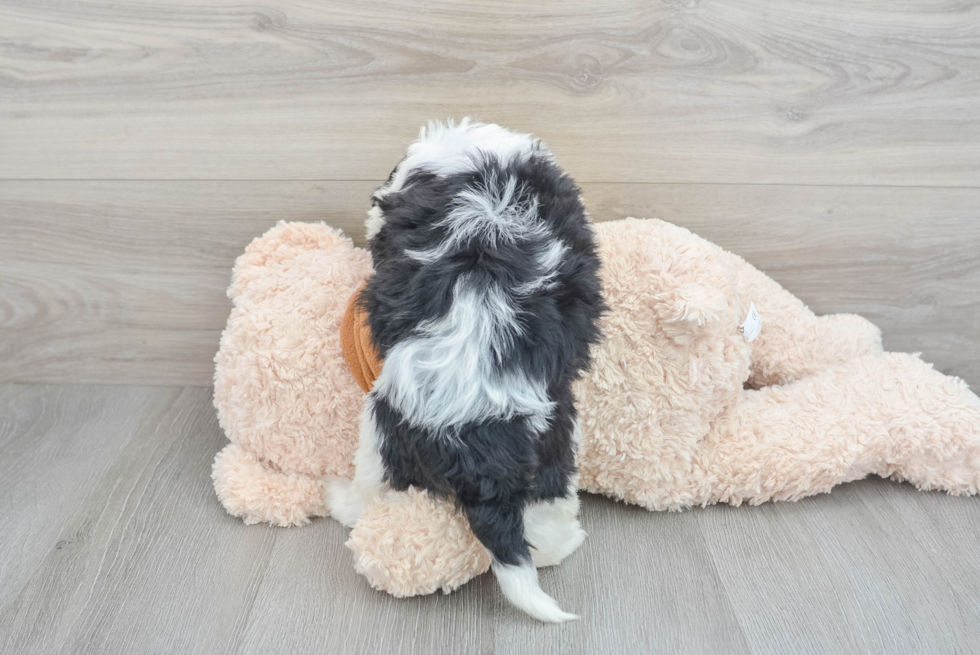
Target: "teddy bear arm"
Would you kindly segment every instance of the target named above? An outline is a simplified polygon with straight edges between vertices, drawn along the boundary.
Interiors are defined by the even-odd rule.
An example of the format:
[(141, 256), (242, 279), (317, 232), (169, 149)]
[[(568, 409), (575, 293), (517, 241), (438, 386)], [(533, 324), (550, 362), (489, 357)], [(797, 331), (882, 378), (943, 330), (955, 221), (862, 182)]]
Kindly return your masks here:
[(736, 255), (728, 253), (730, 264), (736, 272), (737, 289), (742, 309), (741, 321), (748, 315), (750, 303), (754, 303), (760, 315), (763, 329), (752, 343), (751, 374), (748, 382), (750, 387), (757, 388), (774, 384), (783, 384), (804, 378), (828, 367), (868, 355), (876, 355), (882, 352), (880, 329), (860, 316), (849, 314), (817, 316), (800, 300), (767, 275)]

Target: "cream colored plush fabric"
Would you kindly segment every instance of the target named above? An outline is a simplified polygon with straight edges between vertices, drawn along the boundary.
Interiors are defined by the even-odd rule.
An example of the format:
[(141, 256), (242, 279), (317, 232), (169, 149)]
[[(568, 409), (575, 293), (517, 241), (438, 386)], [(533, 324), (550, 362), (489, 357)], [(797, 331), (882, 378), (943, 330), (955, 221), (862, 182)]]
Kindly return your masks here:
[(229, 513), (243, 518), (246, 523), (268, 522), (282, 526), (306, 524), (311, 517), (327, 514), (321, 478), (332, 475), (352, 477), (361, 402), (364, 394), (347, 368), (341, 354), (340, 323), (351, 294), (362, 284), (371, 270), (370, 255), (330, 228), (317, 224), (283, 223), (253, 241), (236, 263), (228, 294), (234, 304), (216, 356), (214, 400), (220, 424), (231, 443), (216, 456), (213, 473), (216, 492)]
[[(882, 353), (878, 328), (856, 315), (815, 316), (795, 297), (741, 259), (679, 227), (661, 221), (628, 219), (597, 224), (609, 312), (592, 371), (575, 386), (584, 435), (579, 455), (580, 488), (656, 509), (675, 509), (718, 502), (755, 504), (771, 500), (795, 500), (874, 473), (953, 493), (976, 493), (980, 482), (980, 401), (960, 380), (944, 376), (912, 355)], [(357, 434), (357, 416), (363, 395), (342, 359), (338, 327), (350, 296), (370, 272), (370, 258), (333, 230), (319, 225), (281, 224), (251, 244), (237, 264), (230, 293), (234, 306), (216, 361), (215, 405), (231, 444), (216, 456), (213, 482), (225, 509), (247, 521), (296, 526), (324, 513), (322, 476), (350, 475)], [(366, 511), (349, 538), (358, 569), (374, 586), (400, 596), (451, 590), (488, 568), (489, 558), (449, 504), (416, 491), (389, 494)], [(760, 335), (750, 344), (738, 329), (754, 302), (764, 323)]]

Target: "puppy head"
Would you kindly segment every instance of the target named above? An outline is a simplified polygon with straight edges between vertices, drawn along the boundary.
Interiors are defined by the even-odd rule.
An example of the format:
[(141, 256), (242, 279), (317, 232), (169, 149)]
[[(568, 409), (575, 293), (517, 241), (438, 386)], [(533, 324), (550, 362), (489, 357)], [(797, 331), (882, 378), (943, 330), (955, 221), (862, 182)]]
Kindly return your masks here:
[(457, 124), (452, 121), (442, 122), (432, 121), (420, 130), (418, 139), (410, 145), (405, 156), (392, 171), (387, 180), (373, 195), (366, 225), (368, 241), (372, 240), (385, 224), (384, 198), (405, 188), (415, 173), (427, 173), (440, 177), (446, 177), (475, 170), (483, 158), (494, 157), (503, 164), (516, 160), (525, 160), (533, 154), (550, 154), (545, 146), (537, 139), (528, 134), (516, 133), (496, 125), (473, 122), (467, 117)]

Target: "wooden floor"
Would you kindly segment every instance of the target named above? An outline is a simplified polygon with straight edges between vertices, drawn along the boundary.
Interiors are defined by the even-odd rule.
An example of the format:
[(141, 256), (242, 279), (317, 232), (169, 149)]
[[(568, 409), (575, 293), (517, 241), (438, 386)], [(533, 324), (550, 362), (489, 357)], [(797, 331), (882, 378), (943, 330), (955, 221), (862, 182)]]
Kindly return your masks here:
[(209, 397), (214, 355), (230, 306), (225, 293), (234, 259), (250, 240), (281, 220), (323, 221), (344, 229), (361, 246), (367, 200), (426, 120), (470, 115), (541, 135), (580, 184), (593, 218), (659, 217), (691, 228), (763, 269), (819, 312), (858, 312), (883, 327), (886, 349), (920, 352), (939, 369), (980, 387), (980, 0), (543, 0), (539, 2), (430, 0), (126, 0), (0, 0), (0, 384), (0, 595), (0, 653), (630, 653), (980, 653), (980, 499), (947, 497), (880, 480), (863, 481), (799, 503), (655, 514), (590, 496), (583, 502), (587, 544), (542, 583), (583, 620), (560, 628), (537, 625), (504, 604), (493, 580), (483, 576), (451, 596), (398, 600), (373, 591), (353, 571), (343, 529), (330, 519), (293, 531), (244, 526), (221, 511), (208, 479), (212, 456), (224, 444)]
[(800, 502), (734, 508), (722, 505), (680, 513), (654, 513), (594, 496), (585, 496), (582, 518), (590, 539), (558, 569), (544, 571), (542, 584), (582, 620), (562, 626), (539, 625), (506, 604), (491, 576), (480, 577), (452, 594), (399, 600), (373, 590), (354, 571), (344, 528), (327, 518), (293, 530), (246, 525), (224, 513), (208, 480), (212, 455), (224, 444), (206, 388), (0, 385), (0, 488), (4, 517), (0, 538), (0, 652), (13, 654), (252, 653), (625, 653), (773, 653), (975, 653), (980, 643), (980, 505), (974, 497), (952, 497), (878, 479), (857, 482)]

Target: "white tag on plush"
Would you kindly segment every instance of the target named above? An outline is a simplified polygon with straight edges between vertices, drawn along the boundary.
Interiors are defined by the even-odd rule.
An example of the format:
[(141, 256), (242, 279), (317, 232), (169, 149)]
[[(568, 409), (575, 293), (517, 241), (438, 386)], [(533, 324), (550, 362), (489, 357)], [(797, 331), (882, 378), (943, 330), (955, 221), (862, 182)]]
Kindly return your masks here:
[(760, 333), (762, 326), (762, 321), (753, 301), (750, 306), (748, 315), (743, 323), (739, 327), (748, 342), (752, 342)]

